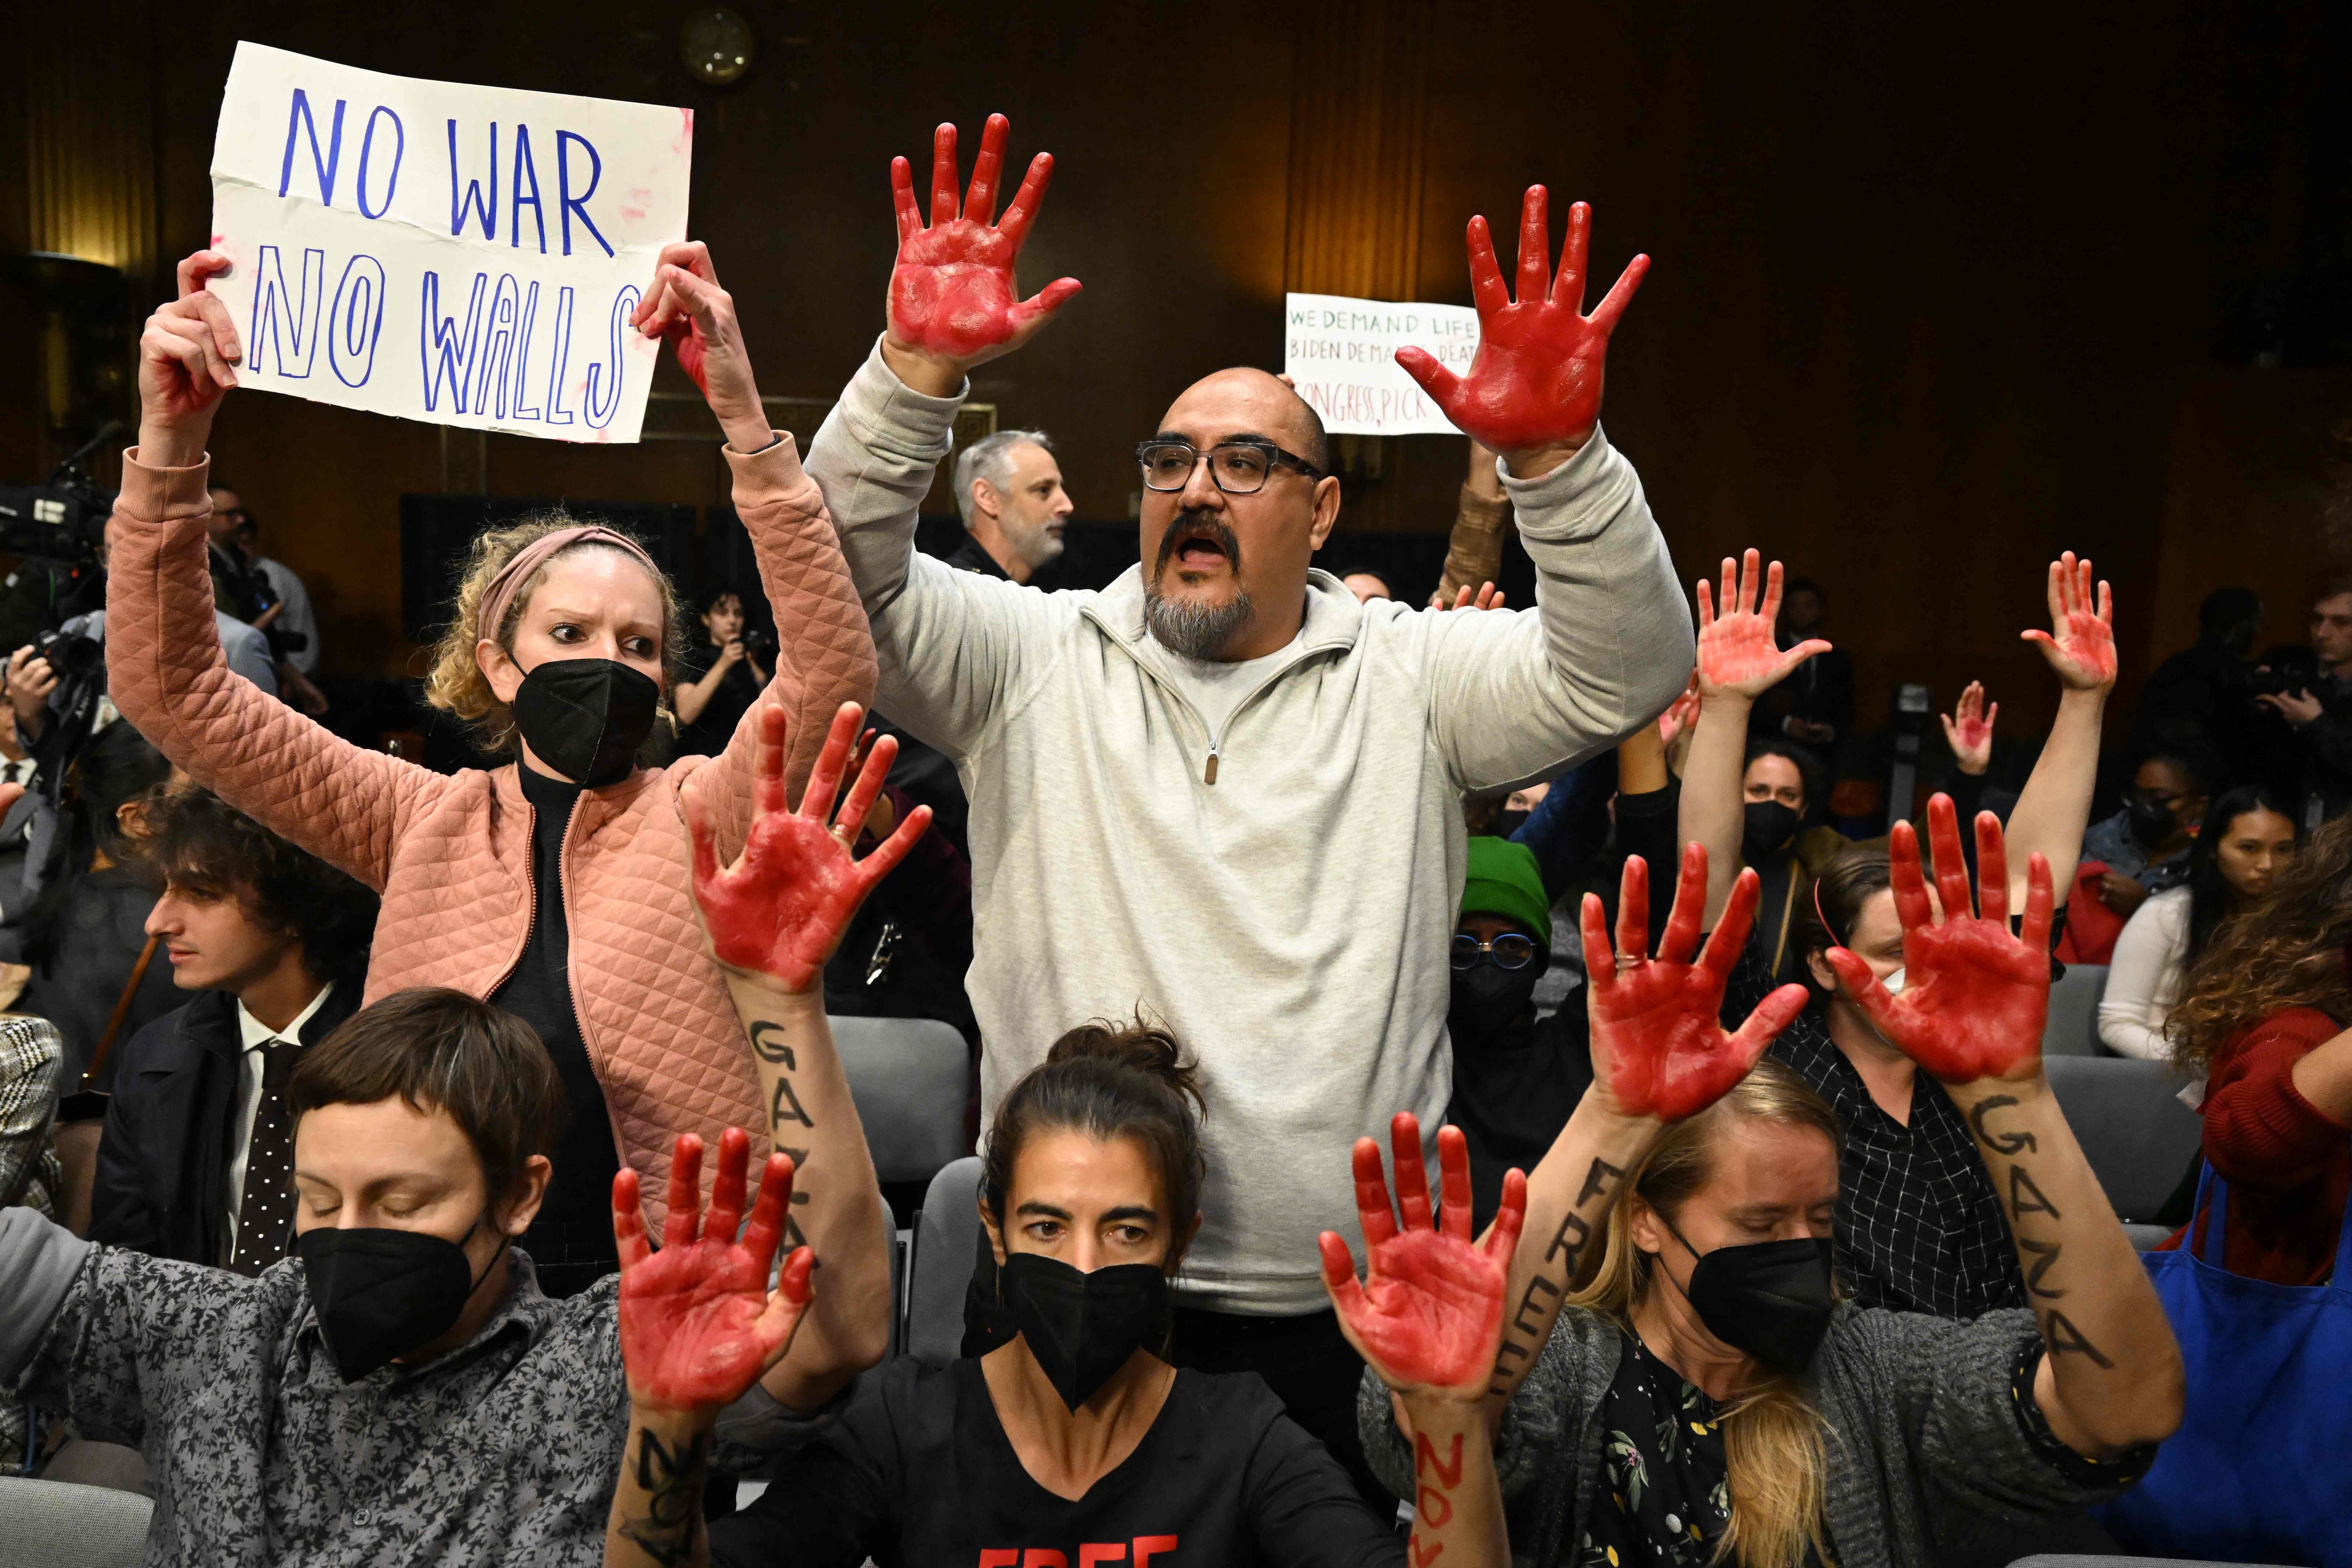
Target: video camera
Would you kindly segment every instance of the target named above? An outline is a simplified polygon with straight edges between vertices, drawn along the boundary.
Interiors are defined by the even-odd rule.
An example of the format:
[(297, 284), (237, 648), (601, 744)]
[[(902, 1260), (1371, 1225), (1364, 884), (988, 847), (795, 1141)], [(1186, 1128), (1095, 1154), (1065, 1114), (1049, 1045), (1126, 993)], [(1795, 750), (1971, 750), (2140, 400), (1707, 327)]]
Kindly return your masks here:
[(0, 550), (27, 560), (75, 567), (100, 567), (104, 524), (112, 510), (117, 493), (96, 486), (80, 466), (82, 458), (123, 430), (121, 421), (111, 421), (56, 468), (46, 486), (0, 486)]

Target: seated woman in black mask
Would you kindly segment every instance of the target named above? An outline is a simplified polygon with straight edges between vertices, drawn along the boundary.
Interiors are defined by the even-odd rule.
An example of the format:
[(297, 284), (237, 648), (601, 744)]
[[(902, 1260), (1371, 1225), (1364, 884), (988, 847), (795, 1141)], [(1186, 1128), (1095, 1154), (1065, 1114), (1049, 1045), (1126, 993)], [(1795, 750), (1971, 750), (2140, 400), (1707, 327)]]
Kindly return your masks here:
[[(1754, 872), (1740, 874), (1721, 929), (1695, 963), (1706, 855), (1687, 850), (1674, 915), (1655, 959), (1622, 911), (1646, 903), (1645, 868), (1629, 863), (1616, 952), (1591, 895), (1583, 911), (1597, 1079), (1529, 1184), (1530, 1245), (1518, 1252), (1507, 1299), (1517, 1304), (1499, 1354), (1497, 1468), (1517, 1479), (1510, 1533), (1523, 1560), (1545, 1563), (1924, 1568), (1986, 1534), (2065, 1516), (2136, 1482), (2182, 1415), (2182, 1363), (2161, 1306), (2053, 1097), (2038, 1053), (2049, 984), (2044, 947), (2053, 899), (2046, 864), (2032, 861), (2022, 936), (2008, 931), (2005, 855), (1992, 817), (1979, 817), (1982, 917), (1972, 909), (1949, 802), (1930, 809), (1943, 918), (1937, 921), (1908, 825), (1896, 827), (1893, 854), (1909, 984), (1892, 995), (1856, 954), (1837, 948), (1830, 962), (1874, 1021), (1965, 1107), (2034, 1281), (2033, 1310), (1990, 1313), (1970, 1323), (1853, 1307), (1838, 1300), (1828, 1239), (1839, 1190), (1835, 1115), (1789, 1070), (1757, 1058), (1802, 999), (1783, 987), (1732, 1036), (1717, 1021), (1724, 986), (1758, 899)], [(1384, 1389), (1367, 1384), (1360, 1405), (1369, 1457), (1397, 1486), (1416, 1442), (1397, 1426)]]
[[(1344, 1470), (1254, 1374), (1212, 1375), (1168, 1364), (1169, 1280), (1201, 1221), (1197, 1088), (1165, 1031), (1096, 1024), (1067, 1034), (998, 1108), (979, 1198), (1015, 1338), (983, 1356), (936, 1367), (908, 1357), (866, 1377), (838, 1425), (785, 1465), (757, 1503), (698, 1536), (700, 1463), (712, 1411), (742, 1384), (694, 1387), (667, 1373), (677, 1355), (630, 1361), (637, 1439), (619, 1475), (607, 1565), (943, 1563), (1018, 1568), (1192, 1563), (1402, 1564), (1408, 1542), (1366, 1509)], [(1433, 1224), (1417, 1125), (1402, 1116), (1394, 1131), (1402, 1227), (1390, 1212), (1377, 1144), (1360, 1139), (1353, 1159), (1372, 1277), (1360, 1286), (1345, 1243), (1323, 1234), (1324, 1273), (1345, 1331), (1418, 1425), (1419, 1517), (1410, 1548), (1418, 1561), (1498, 1568), (1507, 1562), (1498, 1484), (1488, 1463), (1483, 1407), (1526, 1188), (1517, 1177), (1485, 1244), (1469, 1240), (1466, 1161), (1458, 1131), (1441, 1132), (1442, 1226)], [(624, 1344), (634, 1286), (624, 1274)], [(760, 1370), (754, 1357), (736, 1363), (745, 1382)]]

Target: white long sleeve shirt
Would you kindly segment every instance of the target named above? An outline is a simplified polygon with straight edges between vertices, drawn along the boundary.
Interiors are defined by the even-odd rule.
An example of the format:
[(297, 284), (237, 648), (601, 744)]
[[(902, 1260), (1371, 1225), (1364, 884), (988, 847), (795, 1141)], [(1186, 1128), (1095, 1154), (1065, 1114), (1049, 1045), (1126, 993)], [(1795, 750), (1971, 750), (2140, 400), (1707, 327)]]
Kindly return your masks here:
[(2168, 1060), (2172, 1052), (2164, 1034), (2165, 1022), (2179, 998), (2185, 965), (2191, 906), (2190, 889), (2183, 886), (2152, 895), (2132, 914), (2116, 941), (2098, 1011), (2098, 1033), (2103, 1043), (2121, 1055), (2148, 1060)]

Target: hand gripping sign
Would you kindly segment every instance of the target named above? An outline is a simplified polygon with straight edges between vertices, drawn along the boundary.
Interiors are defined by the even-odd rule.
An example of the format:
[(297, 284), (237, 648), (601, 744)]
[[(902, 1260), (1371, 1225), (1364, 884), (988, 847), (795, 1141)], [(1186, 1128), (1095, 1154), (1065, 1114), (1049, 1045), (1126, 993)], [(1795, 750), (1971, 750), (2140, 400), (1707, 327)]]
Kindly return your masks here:
[(212, 245), (235, 265), (208, 287), (227, 304), (247, 347), (239, 384), (424, 421), (574, 441), (635, 442), (660, 345), (629, 325), (662, 245), (685, 238), (693, 122), (689, 110), (391, 77), (240, 42), (227, 80), (212, 165), (215, 201)]

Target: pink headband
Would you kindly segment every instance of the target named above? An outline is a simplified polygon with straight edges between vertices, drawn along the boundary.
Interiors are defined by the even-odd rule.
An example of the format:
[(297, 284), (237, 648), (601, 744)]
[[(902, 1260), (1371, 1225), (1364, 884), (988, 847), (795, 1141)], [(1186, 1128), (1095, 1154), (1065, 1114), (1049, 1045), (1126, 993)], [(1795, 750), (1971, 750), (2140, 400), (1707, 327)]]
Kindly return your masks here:
[(495, 640), (514, 596), (542, 564), (560, 551), (579, 543), (591, 542), (618, 549), (638, 559), (657, 580), (665, 579), (660, 567), (640, 543), (625, 534), (600, 525), (585, 525), (560, 530), (539, 538), (517, 552), (488, 583), (479, 601), (478, 619), (478, 636)]

